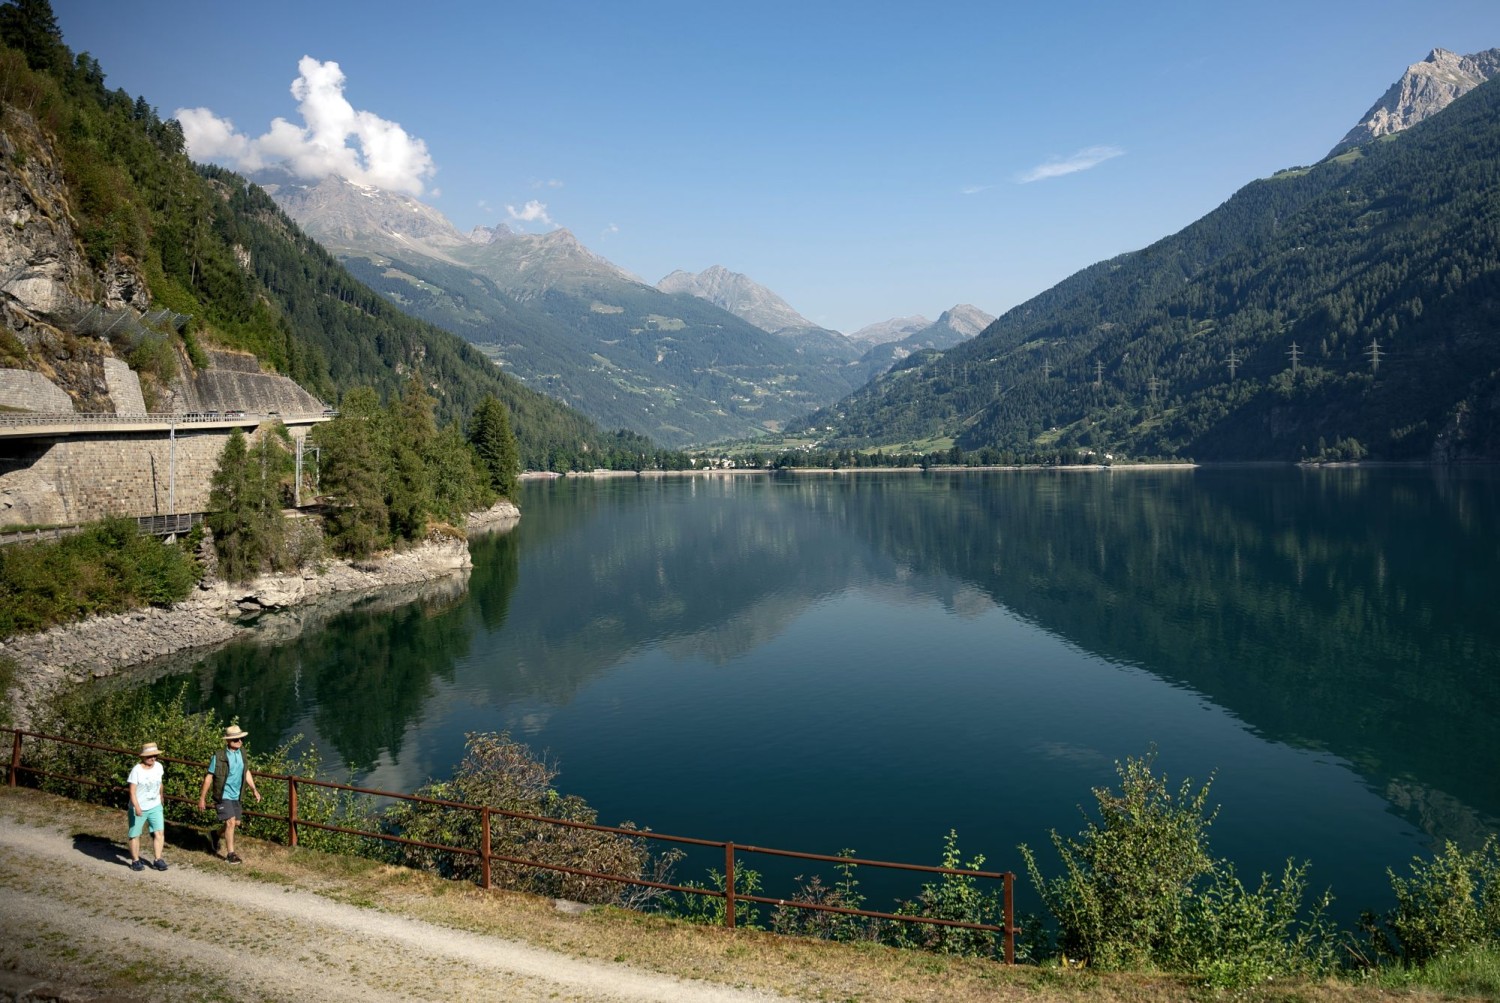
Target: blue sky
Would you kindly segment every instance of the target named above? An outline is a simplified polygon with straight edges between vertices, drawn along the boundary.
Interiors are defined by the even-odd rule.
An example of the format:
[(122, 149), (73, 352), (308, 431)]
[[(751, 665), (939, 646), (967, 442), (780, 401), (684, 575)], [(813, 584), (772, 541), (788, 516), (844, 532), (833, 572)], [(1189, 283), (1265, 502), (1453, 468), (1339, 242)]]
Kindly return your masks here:
[(164, 115), (195, 108), (203, 134), (232, 122), (218, 149), (288, 150), (321, 123), (325, 156), (417, 193), (463, 229), (505, 221), (532, 233), (563, 225), (589, 247), (652, 284), (672, 270), (724, 265), (770, 287), (811, 320), (844, 332), (899, 315), (936, 315), (962, 301), (997, 315), (1091, 263), (1164, 237), (1211, 210), (1249, 180), (1320, 159), (1403, 72), (1437, 45), (1463, 54), (1500, 46), (1500, 4), (1492, 0), (1124, 4), (1052, 3), (639, 2), (413, 3), (262, 0), (252, 4), (175, 0), (52, 0), (66, 43), (101, 60), (109, 86), (143, 96)]

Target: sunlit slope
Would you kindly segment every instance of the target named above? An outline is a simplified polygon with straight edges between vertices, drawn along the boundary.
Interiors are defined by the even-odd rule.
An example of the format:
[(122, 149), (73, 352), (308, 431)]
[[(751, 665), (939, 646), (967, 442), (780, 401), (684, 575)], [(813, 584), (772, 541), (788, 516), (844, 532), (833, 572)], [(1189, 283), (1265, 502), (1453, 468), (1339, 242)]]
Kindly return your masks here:
[(1003, 315), (977, 338), (940, 355), (919, 355), (805, 423), (838, 445), (888, 444), (947, 437), (964, 449), (1078, 445), (1116, 453), (1224, 460), (1366, 455), (1388, 459), (1496, 457), (1496, 372), (1500, 362), (1500, 86), (1490, 82), (1413, 129), (1320, 164), (1253, 182), (1203, 219), (1149, 247), (1096, 264)]

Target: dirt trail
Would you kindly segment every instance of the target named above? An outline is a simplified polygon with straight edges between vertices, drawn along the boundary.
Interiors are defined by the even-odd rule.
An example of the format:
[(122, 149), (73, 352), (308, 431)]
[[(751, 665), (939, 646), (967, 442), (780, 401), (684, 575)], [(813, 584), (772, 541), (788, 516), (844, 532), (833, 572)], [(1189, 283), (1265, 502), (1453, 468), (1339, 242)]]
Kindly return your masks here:
[(135, 984), (142, 998), (185, 1000), (211, 998), (332, 1001), (428, 1000), (583, 1001), (651, 1001), (655, 1003), (767, 1003), (784, 997), (666, 977), (616, 964), (582, 960), (511, 941), (474, 934), (332, 901), (311, 893), (259, 882), (219, 866), (195, 867), (191, 854), (167, 851), (169, 871), (132, 872), (119, 845), (86, 836), (75, 837), (56, 825), (33, 826), (7, 818), (0, 825), (0, 967), (79, 986)]

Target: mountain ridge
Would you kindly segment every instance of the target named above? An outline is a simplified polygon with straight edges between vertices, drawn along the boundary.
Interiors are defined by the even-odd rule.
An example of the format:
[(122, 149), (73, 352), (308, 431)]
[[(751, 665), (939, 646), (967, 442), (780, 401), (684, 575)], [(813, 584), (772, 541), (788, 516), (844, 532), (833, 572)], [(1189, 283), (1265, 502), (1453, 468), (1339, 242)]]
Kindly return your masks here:
[(921, 354), (788, 431), (818, 429), (825, 444), (840, 448), (947, 440), (959, 448), (1026, 453), (1062, 449), (1205, 459), (1343, 459), (1438, 460), (1500, 458), (1500, 339), (1493, 334), (1500, 311), (1500, 188), (1491, 181), (1500, 166), (1500, 81), (1491, 80), (1456, 99), (1445, 110), (1351, 156), (1286, 171), (1248, 184), (1203, 218), (1145, 248), (1094, 264), (1005, 313), (977, 337), (935, 357)]
[(1500, 47), (1465, 56), (1435, 47), (1424, 60), (1411, 64), (1405, 72), (1365, 114), (1360, 121), (1328, 154), (1330, 158), (1383, 137), (1397, 133), (1441, 111), (1456, 99), (1480, 84), (1500, 74)]
[(502, 225), (460, 233), (441, 213), (410, 198), (337, 179), (297, 185), (272, 177), (278, 204), (365, 282), (403, 309), (465, 338), (518, 379), (613, 427), (625, 428), (675, 447), (759, 435), (843, 395), (858, 384), (857, 352), (835, 333), (817, 329), (773, 335), (700, 297), (658, 290), (587, 248), (562, 227), (542, 234), (517, 233)]

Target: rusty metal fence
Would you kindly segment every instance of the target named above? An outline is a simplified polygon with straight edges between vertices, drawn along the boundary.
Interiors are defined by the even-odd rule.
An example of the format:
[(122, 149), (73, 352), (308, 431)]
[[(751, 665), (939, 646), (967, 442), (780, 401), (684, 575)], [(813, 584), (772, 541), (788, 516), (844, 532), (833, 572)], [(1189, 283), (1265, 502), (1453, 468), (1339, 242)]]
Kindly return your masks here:
[[(286, 784), (286, 813), (245, 809), (244, 815), (287, 824), (287, 845), (298, 846), (300, 829), (309, 828), (476, 858), (480, 866), (479, 886), (490, 889), (492, 864), (497, 862), (565, 873), (580, 877), (638, 886), (661, 891), (723, 899), (725, 926), (734, 928), (738, 903), (796, 908), (884, 921), (946, 927), (1001, 936), (1003, 958), (1008, 965), (1015, 962), (1015, 938), (1019, 932), (1014, 915), (1014, 873), (960, 869), (791, 851), (726, 841), (669, 835), (639, 829), (609, 826), (547, 817), (492, 807), (294, 776), (256, 771), (257, 778)], [(846, 907), (817, 902), (752, 894), (737, 890), (737, 855), (752, 854), (814, 862), (995, 881), (1001, 882), (1002, 922), (993, 924)], [(723, 849), (724, 858), (723, 888), (704, 888), (508, 856), (491, 851), (492, 822), (497, 817), (592, 831), (683, 846)], [(311, 787), (478, 813), (480, 823), (478, 846), (457, 846), (413, 840), (394, 833), (356, 829), (298, 817), (299, 788)], [(54, 772), (24, 762), (23, 739), (80, 747), (136, 760), (136, 754), (127, 749), (11, 728), (0, 728), (13, 736), (7, 783), (15, 788), (22, 774), (79, 784), (103, 790), (120, 789), (120, 785)], [(163, 755), (160, 760), (206, 771), (207, 764)], [(163, 793), (164, 799), (196, 806), (196, 800)]]

